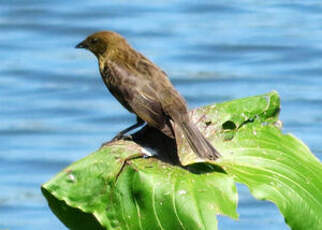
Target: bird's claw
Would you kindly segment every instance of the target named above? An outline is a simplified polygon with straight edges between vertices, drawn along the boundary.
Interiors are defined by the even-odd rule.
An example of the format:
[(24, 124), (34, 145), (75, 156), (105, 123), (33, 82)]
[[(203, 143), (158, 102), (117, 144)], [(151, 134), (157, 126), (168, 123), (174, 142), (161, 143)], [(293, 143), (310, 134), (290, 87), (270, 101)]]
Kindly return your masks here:
[(119, 134), (117, 135), (110, 141), (113, 142), (120, 140), (129, 140), (127, 141), (133, 140), (132, 136), (131, 135), (127, 135)]
[(121, 160), (121, 166), (115, 177), (115, 183), (116, 183), (121, 173), (126, 165), (127, 163), (128, 165), (130, 161), (135, 159), (142, 158), (146, 158), (151, 157), (143, 153), (136, 153), (138, 154), (134, 154), (129, 156), (124, 159)]
[(117, 135), (109, 141), (105, 142), (101, 145), (100, 149), (104, 147), (105, 146), (109, 145), (117, 141), (121, 140), (132, 141), (133, 139), (132, 135), (125, 135), (119, 134)]

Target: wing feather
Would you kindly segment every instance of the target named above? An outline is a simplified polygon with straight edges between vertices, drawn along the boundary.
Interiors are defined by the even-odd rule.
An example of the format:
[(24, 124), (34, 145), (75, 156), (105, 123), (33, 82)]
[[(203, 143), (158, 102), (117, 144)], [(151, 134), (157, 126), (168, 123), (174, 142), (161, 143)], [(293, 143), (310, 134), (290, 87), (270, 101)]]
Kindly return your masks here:
[(149, 79), (144, 78), (137, 73), (133, 74), (120, 65), (113, 63), (109, 63), (109, 68), (114, 74), (110, 74), (110, 78), (116, 78), (114, 79), (109, 79), (108, 84), (107, 85), (111, 92), (120, 102), (123, 105), (130, 111), (134, 113), (151, 126), (157, 128), (161, 130), (168, 124), (167, 119), (163, 111), (158, 94), (152, 84), (153, 82)]

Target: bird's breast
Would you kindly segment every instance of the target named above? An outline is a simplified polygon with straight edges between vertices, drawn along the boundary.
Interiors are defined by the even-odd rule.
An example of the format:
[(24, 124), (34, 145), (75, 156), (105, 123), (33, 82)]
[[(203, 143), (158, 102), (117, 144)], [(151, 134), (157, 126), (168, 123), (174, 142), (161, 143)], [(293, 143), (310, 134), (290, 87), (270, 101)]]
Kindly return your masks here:
[(117, 69), (115, 69), (113, 65), (107, 65), (109, 64), (102, 66), (100, 64), (100, 70), (101, 76), (106, 86), (112, 95), (129, 111), (132, 112), (132, 110), (129, 105), (128, 102), (132, 96), (131, 92), (132, 86), (127, 80), (127, 78), (120, 73)]

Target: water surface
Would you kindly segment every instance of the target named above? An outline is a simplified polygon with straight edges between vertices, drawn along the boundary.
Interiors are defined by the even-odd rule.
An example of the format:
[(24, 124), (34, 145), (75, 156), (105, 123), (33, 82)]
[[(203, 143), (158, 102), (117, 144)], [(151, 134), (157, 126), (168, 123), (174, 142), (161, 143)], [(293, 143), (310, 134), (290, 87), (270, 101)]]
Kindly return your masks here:
[[(51, 230), (66, 229), (51, 212), (40, 192), (40, 185), (72, 162), (97, 149), (102, 142), (109, 139), (120, 130), (134, 122), (135, 118), (122, 108), (106, 90), (100, 79), (96, 61), (92, 54), (72, 48), (90, 33), (104, 29), (114, 30), (124, 35), (134, 47), (142, 52), (165, 70), (179, 91), (183, 94), (191, 108), (216, 102), (265, 93), (275, 89), (280, 93), (282, 100), (281, 118), (284, 124), (283, 132), (291, 132), (304, 141), (321, 160), (322, 154), (321, 134), (322, 124), (322, 13), (322, 4), (318, 1), (242, 1), (204, 1), (200, 3), (196, 1), (115, 1), (96, 0), (92, 1), (0, 0), (0, 185), (0, 229), (21, 230)], [(244, 186), (239, 186), (239, 205), (240, 221), (236, 222), (220, 216), (219, 229), (288, 229), (278, 210), (272, 203), (255, 201)]]

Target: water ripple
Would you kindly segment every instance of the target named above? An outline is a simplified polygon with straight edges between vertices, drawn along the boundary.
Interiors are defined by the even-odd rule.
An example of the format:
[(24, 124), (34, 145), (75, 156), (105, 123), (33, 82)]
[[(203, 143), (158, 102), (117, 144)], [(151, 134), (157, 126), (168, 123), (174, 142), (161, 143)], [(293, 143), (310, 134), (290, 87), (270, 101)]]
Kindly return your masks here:
[[(219, 3), (208, 0), (202, 2), (180, 1), (155, 1), (151, 4), (138, 0), (121, 2), (100, 0), (88, 1), (11, 0), (0, 2), (0, 30), (4, 36), (0, 37), (0, 119), (0, 227), (14, 230), (59, 229), (65, 229), (49, 210), (39, 191), (40, 185), (70, 163), (97, 149), (101, 143), (111, 138), (120, 130), (135, 122), (135, 117), (127, 112), (107, 91), (100, 78), (94, 55), (72, 48), (94, 30), (115, 30), (126, 36), (131, 44), (163, 68), (168, 74), (178, 90), (185, 96), (190, 108), (231, 99), (265, 93), (274, 89), (281, 93), (282, 103), (281, 117), (285, 132), (292, 132), (310, 146), (320, 159), (322, 154), (321, 134), (322, 118), (322, 54), (321, 5), (316, 1), (273, 1), (257, 3), (250, 0), (244, 1), (242, 6), (237, 0)], [(241, 188), (240, 207), (241, 218), (238, 223), (228, 219), (220, 220), (223, 229), (287, 229), (277, 209), (271, 203), (259, 202), (252, 199), (245, 188)]]

